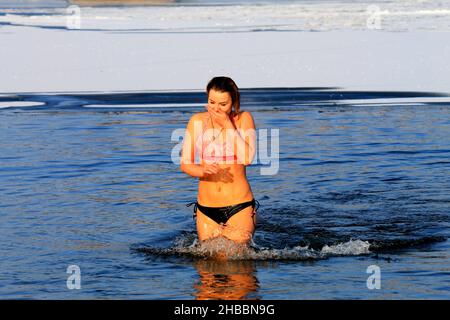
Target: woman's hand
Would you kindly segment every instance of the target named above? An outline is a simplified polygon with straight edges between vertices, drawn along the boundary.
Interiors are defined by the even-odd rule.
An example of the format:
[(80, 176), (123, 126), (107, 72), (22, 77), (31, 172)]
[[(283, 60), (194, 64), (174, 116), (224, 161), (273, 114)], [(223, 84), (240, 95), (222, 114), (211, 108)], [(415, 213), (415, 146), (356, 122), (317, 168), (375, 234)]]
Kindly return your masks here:
[(230, 173), (230, 167), (225, 168), (221, 168), (217, 163), (212, 163), (214, 164), (204, 164), (203, 167), (203, 174), (202, 178), (207, 178), (207, 176), (211, 176), (212, 177), (208, 177), (208, 181), (229, 183), (234, 181), (233, 177), (234, 177), (232, 173)]
[(217, 124), (221, 127), (225, 129), (232, 128), (234, 129), (235, 127), (230, 117), (230, 115), (224, 112), (216, 111), (212, 108), (209, 108), (207, 104), (206, 108), (211, 116), (213, 122)]
[(216, 174), (219, 172), (220, 168), (218, 164), (217, 163), (207, 164), (205, 163), (203, 166), (203, 177), (205, 177), (207, 175), (211, 175)]

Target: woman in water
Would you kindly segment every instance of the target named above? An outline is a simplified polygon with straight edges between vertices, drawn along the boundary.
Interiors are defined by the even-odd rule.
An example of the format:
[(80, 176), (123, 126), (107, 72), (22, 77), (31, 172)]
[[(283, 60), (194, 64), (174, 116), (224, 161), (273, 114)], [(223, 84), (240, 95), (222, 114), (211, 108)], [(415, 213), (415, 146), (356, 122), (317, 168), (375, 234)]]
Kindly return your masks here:
[[(256, 133), (253, 118), (249, 112), (240, 110), (240, 96), (238, 88), (233, 80), (227, 77), (214, 77), (208, 84), (206, 90), (208, 102), (206, 106), (206, 112), (196, 113), (190, 118), (184, 138), (180, 166), (181, 170), (191, 176), (199, 179), (197, 202), (188, 205), (195, 204), (196, 222), (199, 241), (220, 237), (224, 237), (241, 244), (247, 244), (251, 239), (255, 229), (256, 218), (255, 214), (259, 205), (255, 199), (246, 177), (246, 166), (251, 164), (255, 155)], [(200, 161), (195, 161), (197, 155)]]

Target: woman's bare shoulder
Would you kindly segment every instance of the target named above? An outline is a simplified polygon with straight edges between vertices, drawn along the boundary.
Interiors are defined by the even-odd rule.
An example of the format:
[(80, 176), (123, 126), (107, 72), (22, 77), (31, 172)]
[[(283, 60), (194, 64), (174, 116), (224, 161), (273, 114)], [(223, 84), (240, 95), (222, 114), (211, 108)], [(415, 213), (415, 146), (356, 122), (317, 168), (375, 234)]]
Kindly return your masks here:
[(253, 118), (250, 112), (248, 111), (242, 111), (236, 116), (235, 117), (235, 122), (236, 120), (238, 124), (247, 123), (253, 123)]
[(247, 118), (252, 117), (251, 113), (248, 111), (241, 111), (240, 113), (239, 111), (239, 116), (242, 117)]
[(190, 121), (203, 121), (205, 120), (208, 113), (209, 112), (197, 112), (199, 113), (195, 113), (191, 116)]

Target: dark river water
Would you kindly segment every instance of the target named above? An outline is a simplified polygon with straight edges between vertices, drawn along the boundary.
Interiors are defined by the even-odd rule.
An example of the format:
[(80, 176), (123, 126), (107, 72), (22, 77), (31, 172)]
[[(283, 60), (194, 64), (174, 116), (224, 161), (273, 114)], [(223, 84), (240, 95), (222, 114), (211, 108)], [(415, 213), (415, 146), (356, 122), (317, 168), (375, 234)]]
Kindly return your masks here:
[[(197, 242), (192, 210), (185, 205), (196, 199), (197, 181), (181, 172), (173, 156), (181, 140), (177, 132), (183, 131), (191, 114), (202, 111), (206, 98), (203, 92), (148, 92), (2, 95), (0, 102), (0, 298), (17, 299), (384, 299), (449, 299), (450, 143), (450, 102), (433, 101), (439, 94), (410, 92), (348, 92), (333, 88), (259, 88), (242, 90), (242, 109), (250, 111), (254, 117), (260, 146), (267, 142), (268, 154), (259, 149), (254, 163), (247, 168), (248, 178), (260, 207), (256, 232), (251, 246), (229, 261), (217, 261), (209, 254), (216, 250), (233, 250), (233, 245), (220, 238), (202, 246)], [(80, 289), (68, 289), (68, 267), (75, 265), (81, 272)], [(375, 265), (380, 271), (380, 289), (370, 289), (367, 281)]]

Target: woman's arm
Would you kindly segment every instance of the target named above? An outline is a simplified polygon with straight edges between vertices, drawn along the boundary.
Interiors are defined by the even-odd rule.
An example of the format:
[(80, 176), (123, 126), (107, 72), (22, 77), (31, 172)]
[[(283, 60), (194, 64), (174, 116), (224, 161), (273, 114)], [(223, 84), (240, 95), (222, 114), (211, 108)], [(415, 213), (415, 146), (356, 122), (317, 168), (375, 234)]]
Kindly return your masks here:
[(212, 108), (207, 108), (214, 121), (227, 131), (227, 140), (236, 143), (237, 149), (235, 152), (237, 156), (238, 164), (242, 164), (246, 166), (251, 164), (254, 158), (256, 151), (256, 131), (253, 119), (250, 113), (245, 111), (240, 114), (240, 125), (238, 129), (230, 118), (230, 116), (224, 113), (216, 111)]
[(213, 109), (209, 109), (208, 111), (216, 123), (220, 124), (221, 127), (225, 129), (227, 136), (227, 140), (234, 145), (236, 145), (235, 153), (237, 157), (238, 163), (247, 166), (251, 164), (256, 152), (256, 135), (255, 124), (252, 116), (249, 112), (245, 111), (240, 114), (239, 128), (236, 128), (236, 126), (227, 114), (215, 111)]
[(203, 165), (199, 164), (182, 164), (180, 165), (180, 169), (187, 174), (193, 177), (201, 178), (205, 178), (209, 175), (213, 175), (218, 173), (220, 169), (219, 165), (214, 163), (215, 164), (207, 164)]
[(197, 137), (196, 135), (202, 132), (196, 132), (196, 125), (201, 131), (202, 125), (202, 121), (198, 115), (193, 115), (189, 121), (185, 134), (183, 142), (181, 159), (180, 164), (180, 170), (193, 177), (203, 178), (211, 174), (216, 174), (219, 170), (219, 166), (216, 164), (195, 164), (195, 141)]
[(235, 141), (237, 149), (236, 152), (238, 158), (239, 164), (243, 164), (246, 166), (251, 164), (254, 158), (256, 151), (256, 132), (253, 118), (249, 112), (244, 112), (240, 115), (242, 118), (240, 123), (240, 127), (238, 130), (231, 120), (224, 123), (224, 127), (227, 131), (227, 135), (229, 132), (231, 136), (227, 136), (227, 139), (234, 139), (230, 141)]
[(190, 119), (187, 126), (184, 137), (183, 142), (182, 149), (182, 153), (180, 163), (180, 167), (181, 171), (186, 173), (194, 177), (201, 177), (204, 175), (202, 166), (194, 163), (195, 159), (195, 125), (196, 121), (199, 121), (199, 117), (195, 113)]

